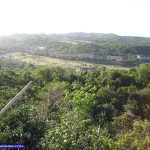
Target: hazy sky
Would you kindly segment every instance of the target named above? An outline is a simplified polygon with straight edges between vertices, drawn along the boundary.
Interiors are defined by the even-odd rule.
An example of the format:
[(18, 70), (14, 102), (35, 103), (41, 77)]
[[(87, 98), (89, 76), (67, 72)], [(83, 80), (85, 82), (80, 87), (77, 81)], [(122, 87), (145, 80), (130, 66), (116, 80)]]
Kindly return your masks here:
[(120, 35), (150, 36), (150, 0), (0, 0), (0, 35), (4, 35), (16, 33), (47, 33), (45, 34), (54, 33), (82, 32), (114, 33)]

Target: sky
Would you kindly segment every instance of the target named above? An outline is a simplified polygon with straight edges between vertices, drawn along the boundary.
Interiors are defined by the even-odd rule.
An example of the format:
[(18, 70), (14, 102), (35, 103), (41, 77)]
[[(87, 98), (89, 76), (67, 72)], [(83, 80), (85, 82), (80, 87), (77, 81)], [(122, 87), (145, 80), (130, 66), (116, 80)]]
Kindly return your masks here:
[(150, 37), (150, 0), (0, 0), (0, 35), (8, 35), (17, 33), (21, 33), (38, 34), (43, 33), (47, 34), (54, 33), (84, 32), (88, 32), (89, 33), (93, 32), (98, 33), (113, 33), (118, 35), (135, 36), (141, 36)]

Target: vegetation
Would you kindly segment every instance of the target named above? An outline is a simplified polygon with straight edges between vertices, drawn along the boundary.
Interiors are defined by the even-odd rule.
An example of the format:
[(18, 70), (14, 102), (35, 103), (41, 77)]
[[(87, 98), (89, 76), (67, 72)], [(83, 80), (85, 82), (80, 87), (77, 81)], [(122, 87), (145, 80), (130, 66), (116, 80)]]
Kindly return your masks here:
[(65, 68), (72, 67), (72, 68), (79, 67), (84, 67), (82, 66), (89, 67), (94, 67), (94, 64), (90, 63), (88, 63), (80, 61), (72, 61), (56, 58), (48, 57), (44, 56), (40, 56), (30, 55), (26, 53), (9, 53), (4, 55), (2, 56), (4, 56), (6, 60), (11, 60), (13, 62), (21, 62), (29, 64), (37, 65), (41, 65), (56, 66), (60, 66)]
[(97, 67), (97, 69), (90, 72), (85, 71), (77, 73), (72, 68), (50, 67), (37, 67), (30, 64), (15, 64), (3, 62), (0, 68), (0, 110), (7, 104), (9, 100), (15, 96), (29, 81), (33, 81), (31, 86), (11, 109), (8, 110), (0, 119), (0, 143), (5, 144), (9, 143), (12, 144), (16, 143), (25, 145), (25, 149), (29, 149), (72, 150), (84, 149), (87, 150), (124, 150), (128, 149), (133, 150), (137, 149), (142, 150), (150, 149), (150, 119), (149, 115), (150, 111), (150, 63), (142, 64), (129, 70), (120, 70), (108, 69), (105, 67)]
[(2, 62), (8, 62), (6, 63), (12, 66), (12, 67), (16, 65), (16, 63), (23, 63), (32, 65), (41, 66), (45, 65), (53, 67), (55, 66), (59, 66), (65, 68), (70, 68), (70, 67), (74, 69), (76, 68), (80, 68), (84, 67), (87, 68), (91, 68), (89, 67), (93, 68), (97, 66), (106, 66), (107, 68), (122, 69), (130, 69), (127, 67), (123, 67), (116, 65), (108, 65), (96, 64), (80, 61), (75, 61), (67, 60), (56, 58), (49, 57), (45, 56), (38, 56), (32, 55), (25, 53), (21, 53), (17, 52), (19, 53), (10, 53), (2, 55), (0, 56), (4, 58), (6, 59), (2, 60)]
[[(0, 37), (0, 52), (2, 60), (8, 59), (7, 56), (5, 59), (5, 54), (10, 53), (16, 53), (20, 52), (25, 55), (25, 54), (32, 55), (37, 58), (42, 56), (57, 58), (67, 60), (74, 60), (81, 61), (90, 62), (98, 64), (112, 65), (116, 65), (128, 67), (132, 67), (144, 63), (149, 62), (150, 58), (150, 38), (138, 37), (129, 37), (119, 36), (112, 34), (107, 34), (87, 33), (71, 33), (67, 34), (53, 34), (47, 35), (43, 34), (35, 35), (15, 35), (4, 37)], [(115, 60), (107, 59), (109, 55), (112, 56), (122, 56), (124, 60)], [(9, 58), (13, 60), (13, 57)]]

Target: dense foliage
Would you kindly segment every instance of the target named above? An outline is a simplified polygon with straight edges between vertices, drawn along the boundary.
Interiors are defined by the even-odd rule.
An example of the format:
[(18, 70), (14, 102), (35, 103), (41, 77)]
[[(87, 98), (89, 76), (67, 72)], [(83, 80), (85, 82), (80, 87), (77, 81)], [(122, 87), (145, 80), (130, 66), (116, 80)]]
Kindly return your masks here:
[(131, 69), (129, 71), (121, 70), (111, 70), (104, 67), (100, 67), (90, 73), (85, 71), (77, 73), (70, 69), (65, 69), (58, 67), (53, 68), (43, 67), (35, 67), (31, 65), (26, 65), (20, 64), (20, 66), (11, 69), (7, 64), (1, 64), (0, 77), (0, 110), (7, 104), (10, 99), (14, 97), (16, 93), (20, 91), (29, 81), (33, 82), (31, 86), (24, 94), (0, 119), (0, 143), (7, 144), (21, 143), (25, 145), (25, 149), (32, 149), (69, 150), (76, 150), (80, 149), (91, 150), (124, 150), (128, 149), (133, 150), (137, 149), (142, 150), (150, 149), (150, 68), (150, 64), (147, 63)]

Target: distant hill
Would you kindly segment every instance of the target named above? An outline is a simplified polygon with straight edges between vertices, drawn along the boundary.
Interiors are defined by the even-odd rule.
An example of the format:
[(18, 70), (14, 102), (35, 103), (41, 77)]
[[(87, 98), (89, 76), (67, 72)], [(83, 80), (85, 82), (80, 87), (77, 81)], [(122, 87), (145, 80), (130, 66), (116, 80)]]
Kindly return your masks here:
[[(78, 60), (97, 63), (110, 64), (114, 64), (126, 66), (134, 66), (144, 62), (150, 61), (147, 57), (150, 57), (150, 38), (144, 37), (119, 36), (114, 34), (87, 33), (70, 33), (66, 34), (48, 34), (50, 35), (42, 34), (16, 34), (9, 36), (0, 36), (0, 54), (15, 52), (19, 52), (32, 54), (40, 56), (43, 56), (59, 58), (73, 60)], [(114, 59), (112, 60), (108, 59), (107, 60), (108, 56), (122, 56), (124, 59), (118, 61)], [(116, 58), (118, 57), (113, 57)], [(148, 59), (143, 59), (146, 58)]]

